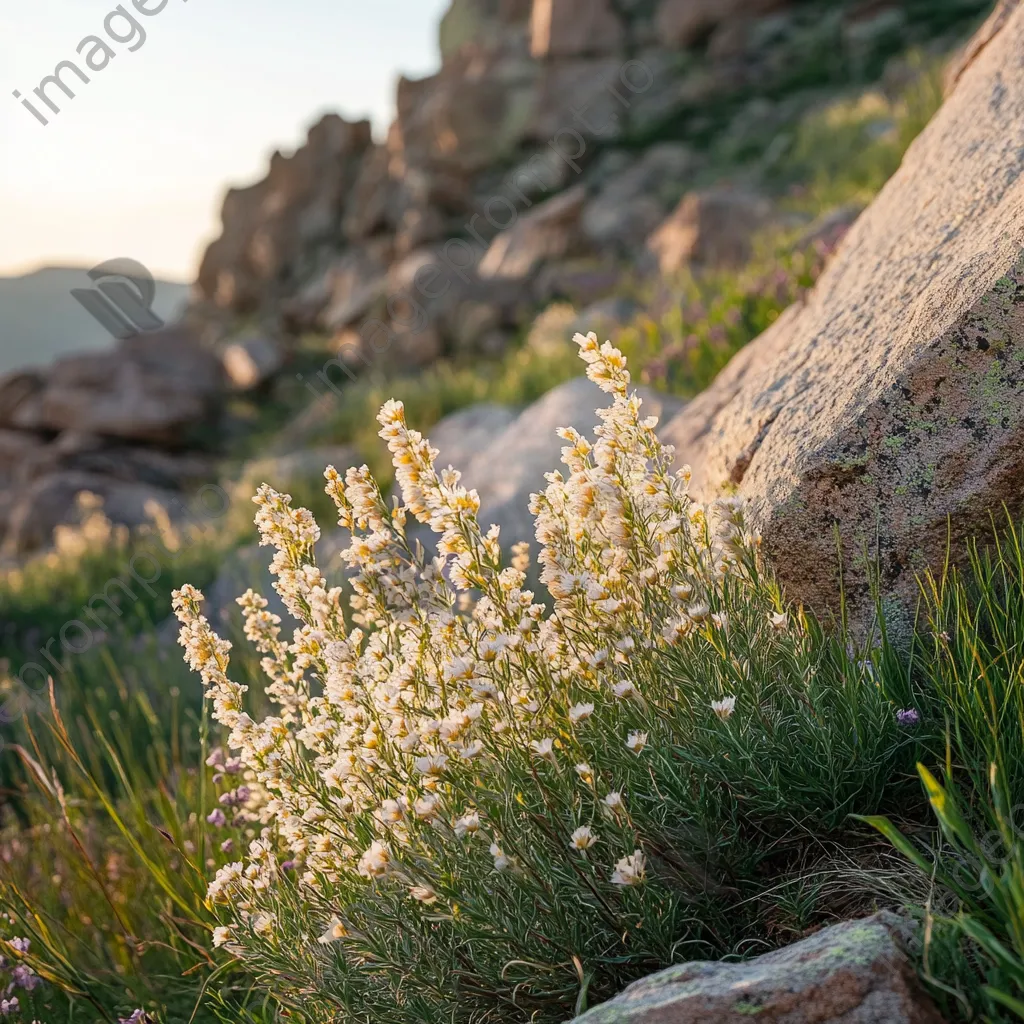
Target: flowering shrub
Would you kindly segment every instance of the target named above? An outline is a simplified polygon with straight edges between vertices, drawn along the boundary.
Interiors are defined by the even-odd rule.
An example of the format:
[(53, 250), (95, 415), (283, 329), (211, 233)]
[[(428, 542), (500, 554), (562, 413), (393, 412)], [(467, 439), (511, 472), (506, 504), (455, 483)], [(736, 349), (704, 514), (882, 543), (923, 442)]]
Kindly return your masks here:
[[(850, 808), (875, 807), (912, 746), (868, 659), (847, 657), (843, 636), (832, 640), (788, 607), (757, 562), (758, 541), (735, 498), (702, 505), (688, 496), (688, 469), (677, 469), (642, 410), (620, 352), (592, 335), (576, 339), (590, 379), (612, 398), (592, 441), (563, 429), (565, 473), (552, 472), (532, 503), (546, 605), (527, 586), (528, 552), (519, 545), (505, 567), (497, 528), (477, 524), (478, 498), (405, 421), (402, 404), (388, 401), (378, 415), (402, 495), (390, 503), (365, 468), (324, 474), (351, 544), (343, 553), (351, 584), (351, 628), (343, 613), (341, 588), (329, 586), (313, 558), (319, 530), (310, 513), (264, 484), (255, 499), (262, 543), (274, 547), (275, 588), (301, 625), (289, 642), (264, 598), (250, 591), (241, 598), (247, 637), (259, 651), (277, 714), (257, 722), (246, 711), (245, 686), (230, 678), (229, 647), (201, 614), (201, 593), (186, 586), (174, 596), (187, 661), (199, 673), (237, 761), (213, 758), (233, 789), (221, 806), (242, 805), (264, 825), (241, 860), (222, 863), (207, 893), (221, 920), (213, 939), (265, 977), (300, 1018), (325, 1021), (562, 1020), (636, 976), (674, 961), (727, 951), (750, 913), (736, 910), (759, 892), (762, 862), (809, 829), (838, 829)], [(434, 557), (406, 537), (410, 517), (439, 536)]]

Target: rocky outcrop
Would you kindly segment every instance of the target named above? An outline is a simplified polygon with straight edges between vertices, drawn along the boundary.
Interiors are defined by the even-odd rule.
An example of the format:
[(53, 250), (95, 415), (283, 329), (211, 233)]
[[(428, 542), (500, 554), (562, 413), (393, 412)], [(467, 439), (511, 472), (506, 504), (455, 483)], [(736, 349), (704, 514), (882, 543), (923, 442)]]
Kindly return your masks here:
[(626, 51), (626, 27), (609, 0), (534, 0), (531, 22), (531, 54), (538, 58), (569, 58)]
[(629, 986), (622, 995), (576, 1019), (579, 1024), (739, 1024), (753, 1019), (762, 1024), (943, 1024), (942, 1018), (920, 985), (904, 950), (913, 933), (905, 920), (886, 912), (864, 920), (847, 922), (823, 930), (791, 946), (742, 963), (692, 962), (676, 966)]
[(336, 115), (328, 115), (310, 130), (306, 144), (290, 157), (276, 152), (265, 180), (248, 188), (231, 190), (225, 199), (222, 217), (224, 233), (208, 248), (199, 271), (198, 287), (218, 305), (239, 312), (252, 312), (268, 301), (279, 301), (293, 289), (316, 258), (319, 247), (335, 238), (360, 166), (361, 158), (372, 144), (369, 122), (348, 123)]
[(14, 427), (55, 432), (71, 430), (136, 441), (172, 444), (181, 442), (183, 430), (202, 422), (212, 409), (221, 392), (223, 381), (221, 366), (215, 356), (199, 347), (185, 332), (174, 328), (126, 339), (112, 352), (65, 357), (57, 361), (46, 373), (42, 388), (30, 399), (22, 403), (11, 419)]
[(0, 533), (0, 553), (7, 558), (48, 544), (54, 527), (74, 519), (77, 493), (88, 491), (103, 497), (108, 518), (133, 527), (146, 522), (145, 504), (152, 499), (165, 505), (192, 482), (210, 482), (216, 475), (214, 459), (190, 449), (190, 440), (217, 415), (225, 383), (220, 358), (200, 346), (183, 328), (170, 328), (124, 340), (112, 351), (63, 358), (45, 370), (21, 372), (0, 379)]
[(870, 616), (870, 578), (877, 570), (885, 600), (910, 607), (917, 597), (916, 571), (942, 564), (950, 541), (954, 557), (962, 556), (965, 539), (987, 533), (992, 515), (1021, 513), (1024, 476), (1024, 101), (1024, 7), (1017, 7), (964, 72), (941, 111), (908, 151), (902, 167), (852, 229), (804, 305), (788, 310), (769, 331), (737, 356), (715, 383), (667, 426), (665, 436), (693, 466), (695, 487), (708, 494), (727, 484), (748, 497), (767, 551), (791, 597), (818, 609), (838, 608), (840, 567), (835, 548), (837, 534), (843, 544), (842, 568), (848, 607), (864, 624)]
[[(789, 6), (787, 0), (663, 0), (658, 6), (655, 21), (659, 36), (670, 45), (681, 47), (691, 47), (704, 40), (711, 40), (716, 33), (736, 32), (735, 26), (758, 16), (768, 14)], [(719, 35), (719, 49), (723, 43)]]
[[(371, 361), (399, 365), (467, 351), (491, 351), (528, 324), (541, 305), (555, 297), (586, 304), (606, 296), (644, 259), (647, 239), (699, 181), (709, 130), (741, 115), (744, 101), (757, 94), (757, 122), (773, 115), (775, 93), (833, 80), (820, 54), (833, 52), (844, 67), (881, 62), (896, 26), (905, 44), (932, 31), (931, 20), (903, 17), (904, 0), (873, 5), (849, 0), (453, 0), (440, 28), (442, 66), (434, 76), (398, 82), (397, 116), (384, 141), (374, 145), (367, 125), (329, 116), (311, 129), (307, 143), (291, 156), (275, 155), (265, 181), (227, 194), (221, 235), (206, 254), (199, 277), (197, 308), (206, 324), (258, 316), (267, 330), (296, 334), (313, 331)], [(656, 238), (672, 267), (694, 258), (712, 264), (741, 258), (759, 218), (756, 206), (701, 193)], [(395, 269), (412, 258), (422, 270), (404, 292), (395, 288)], [(490, 305), (493, 328), (467, 333), (461, 325), (480, 320), (479, 306)], [(982, 10), (989, 0), (964, 0), (958, 18)]]

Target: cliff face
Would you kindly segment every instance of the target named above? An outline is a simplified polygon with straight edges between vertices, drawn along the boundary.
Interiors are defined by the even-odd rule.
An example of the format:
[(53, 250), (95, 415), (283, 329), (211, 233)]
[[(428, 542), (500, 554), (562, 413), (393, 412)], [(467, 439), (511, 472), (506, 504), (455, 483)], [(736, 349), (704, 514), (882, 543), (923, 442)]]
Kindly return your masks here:
[(351, 358), (374, 356), (419, 364), (459, 350), (495, 351), (542, 302), (558, 296), (586, 302), (614, 288), (623, 267), (646, 257), (648, 238), (705, 171), (703, 152), (709, 134), (739, 116), (770, 138), (784, 96), (798, 89), (848, 81), (877, 71), (888, 54), (987, 7), (985, 0), (820, 0), (454, 0), (439, 31), (443, 65), (433, 77), (398, 82), (396, 119), (383, 143), (373, 143), (368, 125), (328, 116), (311, 130), (307, 143), (291, 157), (276, 154), (264, 182), (228, 193), (223, 212), (223, 234), (208, 250), (198, 278), (199, 318), (223, 333), (234, 318), (256, 316), (284, 335), (312, 330), (326, 334)]

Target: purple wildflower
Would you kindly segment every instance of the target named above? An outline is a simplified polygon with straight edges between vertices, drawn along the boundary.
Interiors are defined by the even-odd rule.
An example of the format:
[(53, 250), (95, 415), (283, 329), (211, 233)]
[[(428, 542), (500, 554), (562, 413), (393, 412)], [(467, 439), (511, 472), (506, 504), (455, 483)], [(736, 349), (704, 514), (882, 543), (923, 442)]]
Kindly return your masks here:
[(21, 988), (28, 992), (32, 991), (42, 983), (42, 979), (29, 967), (23, 964), (20, 964), (13, 968), (12, 975), (13, 986), (17, 988)]
[(899, 725), (905, 727), (910, 727), (918, 724), (920, 720), (920, 716), (917, 710), (912, 708), (897, 710), (896, 718)]
[(248, 801), (251, 795), (249, 787), (243, 785), (232, 791), (222, 794), (219, 798), (219, 802), (222, 806), (231, 807), (239, 807)]
[(226, 817), (224, 813), (220, 808), (217, 808), (206, 817), (207, 822), (217, 828), (223, 827), (226, 823)]

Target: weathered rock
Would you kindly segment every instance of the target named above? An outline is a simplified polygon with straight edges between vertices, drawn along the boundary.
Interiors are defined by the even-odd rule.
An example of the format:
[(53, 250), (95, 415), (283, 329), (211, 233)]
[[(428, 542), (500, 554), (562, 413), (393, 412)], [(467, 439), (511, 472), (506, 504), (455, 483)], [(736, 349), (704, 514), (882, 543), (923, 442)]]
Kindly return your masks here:
[(627, 168), (613, 176), (588, 203), (581, 217), (581, 228), (585, 237), (599, 248), (614, 247), (626, 253), (638, 250), (650, 234), (664, 219), (686, 190), (687, 180), (696, 167), (696, 160), (690, 147), (676, 143), (663, 143), (650, 147), (638, 161), (630, 159)]
[[(528, 510), (530, 494), (545, 487), (544, 474), (560, 465), (562, 442), (555, 431), (561, 426), (574, 426), (582, 432), (591, 431), (598, 421), (595, 408), (604, 404), (601, 392), (586, 378), (580, 377), (561, 384), (521, 412), (518, 417), (465, 464), (454, 463), (463, 473), (463, 484), (478, 490), (481, 501), (479, 520), (485, 527), (493, 523), (501, 525), (501, 541), (506, 547), (517, 541), (533, 540), (533, 521)], [(680, 401), (639, 387), (646, 415), (657, 415), (664, 423), (680, 408)], [(444, 420), (435, 431), (446, 428)], [(433, 438), (431, 431), (426, 431), (427, 436)]]
[(940, 1014), (921, 988), (904, 950), (910, 934), (906, 921), (888, 912), (864, 920), (847, 922), (823, 930), (791, 946), (742, 963), (695, 962), (676, 966), (629, 986), (622, 995), (576, 1019), (581, 1024), (742, 1024), (753, 1019), (764, 1024), (943, 1024)]
[(265, 382), (275, 375), (284, 366), (285, 356), (280, 344), (265, 335), (260, 334), (242, 338), (227, 345), (222, 354), (222, 362), (227, 378), (231, 385), (240, 390), (250, 390)]
[(530, 115), (524, 127), (524, 135), (527, 140), (554, 145), (576, 174), (597, 150), (596, 141), (605, 146), (621, 138), (627, 130), (626, 106), (615, 94), (616, 86), (622, 94), (620, 75), (624, 61), (619, 57), (590, 57), (559, 60), (541, 65), (532, 91)]
[(442, 56), (445, 60), (455, 55), (468, 45), (483, 49), (496, 49), (508, 45), (508, 35), (517, 26), (526, 27), (532, 7), (532, 0), (453, 0), (450, 8), (441, 21), (439, 39)]
[(457, 469), (467, 466), (475, 457), (506, 431), (518, 416), (518, 411), (496, 403), (485, 402), (473, 405), (449, 415), (425, 432), (429, 437), (431, 445), (438, 450), (437, 465), (443, 467), (450, 465)]
[(397, 96), (398, 116), (387, 143), (392, 159), (392, 173), (414, 167), (442, 167), (459, 174), (478, 174), (513, 155), (526, 137), (535, 103), (539, 66), (525, 57), (460, 52), (434, 76), (418, 80), (400, 79)]
[[(222, 236), (208, 251), (200, 273), (201, 322), (230, 311), (235, 322), (218, 325), (210, 340), (217, 343), (239, 329), (238, 320), (258, 313), (260, 330), (297, 336), (312, 332), (333, 336), (378, 319), (394, 337), (382, 359), (394, 365), (410, 356), (421, 362), (458, 351), (493, 352), (529, 323), (541, 303), (564, 296), (584, 305), (608, 294), (626, 269), (644, 262), (644, 242), (692, 183), (688, 152), (704, 150), (707, 137), (731, 108), (736, 135), (731, 148), (713, 147), (728, 160), (746, 159), (799, 117), (808, 100), (794, 85), (821, 76), (821, 54), (841, 46), (845, 64), (873, 67), (891, 52), (893, 25), (906, 39), (934, 35), (933, 21), (900, 15), (921, 0), (841, 0), (812, 7), (783, 0), (453, 0), (441, 27), (442, 65), (435, 75), (398, 83), (397, 116), (383, 144), (373, 144), (368, 126), (329, 116), (311, 130), (308, 141), (292, 156), (275, 155), (265, 182), (227, 195)], [(658, 236), (670, 265), (691, 259), (712, 264), (743, 259), (756, 207), (740, 204), (731, 220), (713, 197), (692, 206), (692, 223), (676, 224)], [(392, 311), (394, 267), (426, 250), (443, 251), (453, 286), (443, 299), (430, 299), (427, 326), (410, 332)], [(570, 231), (539, 229), (532, 239), (493, 238), (506, 224), (513, 233), (547, 202), (584, 185), (590, 200)], [(515, 285), (517, 296), (477, 290), (470, 250), (491, 245), (484, 282)], [(459, 308), (463, 303), (491, 303), (492, 315)], [(986, 0), (957, 0), (965, 18)], [(32, 426), (33, 400), (25, 401), (23, 427)]]
[(334, 238), (344, 213), (346, 199), (357, 178), (363, 156), (372, 145), (369, 122), (348, 123), (336, 115), (327, 115), (310, 130), (306, 144), (289, 157), (275, 153), (266, 179), (251, 187), (230, 190), (223, 205), (223, 234), (207, 250), (199, 272), (198, 287), (202, 296), (216, 305), (244, 314), (281, 297), (280, 290), (295, 278), (304, 253), (320, 242)]
[(710, 388), (668, 425), (664, 436), (694, 468), (696, 488), (706, 494), (729, 482), (750, 500), (753, 521), (790, 596), (818, 610), (838, 607), (840, 566), (835, 552), (836, 531), (843, 541), (843, 576), (849, 610), (864, 623), (870, 618), (869, 566), (877, 564), (883, 597), (909, 606), (917, 599), (916, 571), (942, 564), (950, 539), (954, 558), (962, 558), (968, 538), (985, 534), (1004, 504), (1017, 517), (1024, 483), (1024, 93), (1024, 8), (1019, 7), (963, 74), (950, 98), (907, 154), (902, 167), (852, 229), (803, 307), (790, 308), (769, 331), (735, 358)]
[(675, 211), (649, 238), (648, 247), (655, 256), (662, 274), (673, 274), (689, 263), (713, 267), (739, 266), (750, 259), (753, 235), (764, 226), (770, 215), (770, 206), (764, 199), (741, 192), (723, 189), (691, 193), (684, 197)]
[[(48, 372), (31, 424), (52, 431), (72, 430), (135, 440), (181, 444), (182, 432), (204, 421), (223, 386), (223, 372), (218, 358), (196, 345), (188, 334), (180, 328), (170, 328), (125, 340), (112, 352), (67, 357), (57, 361)], [(22, 404), (14, 415), (15, 425), (21, 425)]]
[(273, 588), (275, 578), (270, 572), (266, 548), (253, 543), (232, 551), (224, 558), (216, 578), (204, 591), (205, 601), (203, 611), (215, 629), (223, 635), (234, 638), (242, 637), (243, 617), (236, 599), (251, 588), (267, 599), (270, 613), (280, 616), (286, 636), (300, 625), (287, 611), (281, 598)]
[(714, 30), (734, 19), (761, 14), (786, 5), (786, 0), (661, 0), (656, 17), (657, 28), (661, 39), (670, 46), (691, 47), (710, 35)]
[(318, 320), (329, 332), (338, 331), (357, 322), (368, 315), (387, 295), (388, 283), (387, 271), (389, 252), (378, 252), (371, 246), (351, 250), (338, 260), (330, 270), (327, 283), (328, 301)]
[(66, 432), (45, 450), (47, 461), (41, 461), (30, 475), (31, 479), (48, 470), (92, 473), (125, 483), (145, 485), (167, 491), (180, 492), (216, 479), (218, 466), (212, 457), (198, 453), (172, 453), (149, 447), (131, 447), (126, 445), (105, 443), (101, 438), (76, 432)]
[(95, 473), (63, 471), (38, 477), (15, 496), (7, 517), (7, 528), (0, 550), (0, 556), (11, 557), (45, 547), (50, 541), (56, 526), (75, 521), (77, 516), (76, 500), (80, 493), (88, 492), (101, 497), (105, 515), (113, 522), (135, 528), (150, 521), (146, 510), (149, 503), (154, 501), (169, 509), (178, 496), (173, 492), (139, 483), (128, 483)]
[(624, 50), (626, 43), (626, 30), (609, 0), (534, 0), (531, 21), (531, 52), (535, 58), (561, 58), (613, 53)]
[(945, 92), (947, 96), (951, 93), (963, 73), (1006, 24), (1012, 14), (1022, 0), (999, 0), (987, 20), (949, 64), (944, 75)]
[(577, 255), (580, 248), (579, 218), (586, 200), (586, 188), (580, 184), (520, 215), (512, 227), (502, 232), (494, 239), (479, 265), (478, 272), (482, 279), (502, 279), (525, 280), (538, 270), (545, 261)]
[(642, 308), (635, 300), (621, 296), (607, 299), (593, 303), (583, 309), (573, 321), (566, 337), (566, 342), (577, 333), (586, 334), (592, 330), (601, 336), (605, 336), (630, 323)]
[(551, 263), (543, 268), (536, 278), (532, 291), (538, 302), (544, 304), (557, 300), (567, 300), (579, 306), (589, 305), (614, 293), (621, 285), (626, 273), (621, 265), (614, 260), (589, 257)]
[(44, 386), (44, 380), (41, 373), (34, 371), (19, 371), (0, 377), (0, 427), (18, 426), (24, 429), (32, 429), (37, 425), (39, 409), (39, 398)]
[(0, 490), (17, 488), (31, 478), (33, 467), (44, 460), (47, 446), (41, 437), (31, 433), (0, 428)]
[[(375, 146), (366, 153), (354, 180), (342, 222), (343, 234), (347, 241), (357, 242), (394, 228), (396, 221), (393, 210), (399, 189), (399, 182), (388, 173), (391, 157), (388, 146)], [(393, 126), (391, 134), (396, 134)]]

